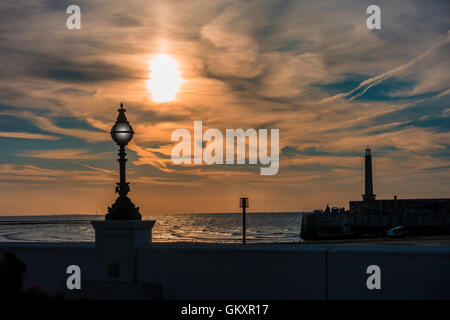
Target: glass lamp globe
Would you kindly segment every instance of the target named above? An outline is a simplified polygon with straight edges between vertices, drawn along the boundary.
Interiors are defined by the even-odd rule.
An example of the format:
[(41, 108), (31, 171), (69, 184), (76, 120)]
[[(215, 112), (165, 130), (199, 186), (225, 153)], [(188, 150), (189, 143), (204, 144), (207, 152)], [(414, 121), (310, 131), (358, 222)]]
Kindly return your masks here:
[(134, 134), (133, 130), (131, 126), (128, 122), (118, 122), (113, 125), (113, 126), (110, 133), (113, 140), (120, 146), (124, 146), (128, 144), (131, 140)]

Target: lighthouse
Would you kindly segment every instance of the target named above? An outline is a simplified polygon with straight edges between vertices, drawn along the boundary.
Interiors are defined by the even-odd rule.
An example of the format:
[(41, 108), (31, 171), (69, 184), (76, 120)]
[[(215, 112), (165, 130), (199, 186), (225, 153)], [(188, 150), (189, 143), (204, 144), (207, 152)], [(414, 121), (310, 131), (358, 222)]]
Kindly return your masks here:
[(372, 149), (368, 148), (365, 151), (365, 193), (363, 196), (363, 201), (367, 202), (371, 202), (375, 200), (375, 194), (373, 194), (373, 188), (372, 167), (372, 163), (371, 150)]

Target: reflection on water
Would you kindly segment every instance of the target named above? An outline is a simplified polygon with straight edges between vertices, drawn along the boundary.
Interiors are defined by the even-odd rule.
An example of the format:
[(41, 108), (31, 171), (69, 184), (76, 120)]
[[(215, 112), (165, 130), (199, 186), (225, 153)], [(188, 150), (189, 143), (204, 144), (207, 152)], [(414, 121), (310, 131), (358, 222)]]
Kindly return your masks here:
[[(242, 215), (238, 213), (219, 213), (217, 214), (166, 214), (144, 215), (143, 220), (157, 220), (153, 232), (153, 242), (210, 242), (225, 243), (242, 242)], [(87, 215), (60, 215), (54, 216), (0, 217), (0, 241), (38, 241), (61, 242), (90, 242), (95, 240), (94, 231), (89, 221), (94, 220), (104, 220), (103, 216)], [(301, 221), (301, 213), (248, 213), (247, 218), (247, 242), (296, 242), (301, 241), (299, 237)]]

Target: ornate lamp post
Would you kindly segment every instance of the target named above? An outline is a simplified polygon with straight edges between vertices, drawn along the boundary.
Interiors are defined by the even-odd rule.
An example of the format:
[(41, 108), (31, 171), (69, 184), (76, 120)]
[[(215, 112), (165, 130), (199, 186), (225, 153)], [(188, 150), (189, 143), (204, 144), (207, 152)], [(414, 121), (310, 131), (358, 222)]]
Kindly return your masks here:
[(120, 169), (120, 182), (118, 182), (115, 190), (119, 195), (115, 202), (108, 209), (108, 213), (105, 218), (107, 220), (141, 220), (141, 215), (139, 212), (139, 207), (135, 207), (131, 200), (127, 195), (130, 190), (128, 181), (126, 182), (126, 157), (125, 147), (132, 139), (134, 132), (125, 115), (126, 109), (123, 108), (123, 104), (121, 103), (117, 119), (110, 132), (112, 138), (120, 148), (118, 153), (119, 157), (118, 161)]
[[(100, 282), (104, 282), (101, 286), (102, 290), (107, 287), (109, 292), (114, 292), (117, 297), (128, 298), (129, 290), (123, 290), (124, 287), (111, 284), (118, 282), (122, 283), (127, 282), (127, 285), (132, 285), (140, 286), (136, 283), (137, 275), (137, 248), (152, 242), (152, 229), (155, 224), (156, 220), (150, 220), (142, 221), (139, 211), (139, 207), (135, 207), (127, 195), (130, 190), (128, 181), (126, 182), (126, 157), (125, 147), (132, 139), (134, 132), (125, 115), (126, 110), (121, 102), (117, 119), (111, 130), (111, 137), (120, 147), (119, 151), (120, 181), (116, 185), (116, 191), (119, 195), (116, 200), (108, 210), (104, 221), (95, 220), (91, 222), (95, 232), (95, 281), (88, 285), (92, 285), (94, 290), (98, 290), (98, 286)], [(142, 290), (139, 286), (138, 291)]]

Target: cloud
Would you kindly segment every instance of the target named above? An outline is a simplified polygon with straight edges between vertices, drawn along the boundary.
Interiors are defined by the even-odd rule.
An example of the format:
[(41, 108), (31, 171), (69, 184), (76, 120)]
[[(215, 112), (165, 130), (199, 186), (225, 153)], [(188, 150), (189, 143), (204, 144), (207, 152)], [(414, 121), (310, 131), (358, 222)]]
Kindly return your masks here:
[[(119, 1), (78, 1), (82, 14), (82, 30), (68, 30), (65, 26), (66, 1), (42, 0), (32, 1), (18, 0), (0, 3), (0, 56), (2, 63), (0, 82), (0, 119), (3, 137), (29, 139), (24, 141), (6, 140), (21, 163), (2, 167), (3, 172), (15, 182), (19, 194), (24, 193), (29, 182), (46, 181), (55, 185), (82, 180), (91, 187), (90, 179), (99, 177), (98, 184), (114, 182), (116, 173), (102, 157), (113, 157), (115, 148), (108, 133), (116, 117), (120, 101), (124, 101), (128, 118), (136, 133), (128, 148), (130, 179), (139, 185), (136, 195), (144, 208), (173, 206), (173, 201), (165, 195), (180, 195), (180, 210), (194, 211), (200, 208), (204, 197), (224, 204), (224, 211), (241, 190), (248, 192), (263, 210), (271, 201), (302, 205), (311, 209), (326, 201), (335, 201), (343, 206), (348, 199), (360, 198), (362, 173), (361, 153), (368, 144), (373, 148), (380, 194), (403, 190), (409, 195), (438, 194), (440, 190), (448, 190), (448, 131), (443, 120), (448, 114), (448, 55), (449, 39), (448, 4), (440, 1), (421, 2), (406, 0), (382, 3), (382, 30), (368, 30), (365, 23), (367, 5), (356, 0), (324, 1), (233, 0), (154, 1), (137, 0), (125, 4)], [(213, 128), (275, 128), (280, 129), (280, 147), (285, 151), (281, 154), (279, 175), (262, 178), (254, 166), (174, 166), (170, 159), (172, 131), (179, 128), (192, 130), (193, 120), (202, 120), (204, 129)], [(175, 100), (167, 103), (154, 103), (147, 87), (152, 57), (163, 52), (172, 56), (178, 63), (183, 82)], [(49, 162), (44, 159), (60, 159), (62, 171), (45, 169)], [(30, 125), (39, 129), (42, 134), (28, 133)], [(101, 194), (100, 186), (93, 194)]]
[(102, 173), (105, 173), (111, 175), (117, 176), (119, 173), (116, 171), (99, 168), (89, 165), (86, 164), (78, 161), (72, 161), (75, 163), (90, 169), (98, 171)]
[(4, 183), (4, 182), (12, 184), (21, 183), (48, 183), (58, 185), (64, 185), (68, 183), (72, 183), (82, 181), (86, 184), (96, 185), (101, 184), (113, 184), (114, 177), (108, 174), (94, 171), (92, 170), (74, 170), (48, 169), (34, 165), (25, 164), (27, 165), (6, 163), (4, 164), (0, 164), (0, 183)]
[(122, 13), (116, 13), (112, 17), (111, 22), (114, 26), (119, 27), (138, 27), (142, 26), (142, 23), (138, 17), (136, 17)]
[[(446, 38), (434, 44), (424, 52), (415, 58), (402, 65), (374, 77), (368, 79), (362, 82), (356, 87), (350, 91), (333, 96), (322, 100), (321, 103), (328, 103), (338, 98), (349, 97), (349, 100), (353, 100), (363, 95), (371, 88), (376, 85), (377, 85), (395, 75), (405, 73), (410, 69), (423, 62), (427, 58), (435, 53), (436, 50), (443, 48), (448, 52), (448, 46), (450, 43), (450, 34), (449, 32)], [(445, 86), (448, 85), (450, 78), (447, 77), (448, 73), (446, 72), (440, 73), (439, 70), (433, 70), (432, 76), (441, 75), (446, 75), (436, 83), (428, 77), (426, 80), (422, 80), (419, 86), (417, 86), (413, 89), (402, 93), (404, 95), (410, 95), (422, 93), (428, 91), (431, 87), (434, 90), (442, 90), (442, 85), (437, 86), (435, 85), (441, 83)], [(445, 65), (448, 65), (448, 57), (444, 57), (446, 61)], [(421, 71), (426, 73), (426, 69)], [(424, 88), (425, 83), (428, 85)], [(436, 64), (435, 59), (432, 58)]]
[(131, 143), (128, 147), (132, 150), (135, 151), (139, 158), (139, 159), (133, 162), (133, 164), (138, 166), (141, 165), (150, 165), (155, 167), (162, 171), (167, 172), (172, 172), (173, 170), (168, 168), (168, 163), (170, 163), (172, 159), (162, 159), (156, 155), (154, 151), (150, 148), (143, 148), (135, 143)]
[(29, 151), (19, 154), (19, 156), (32, 158), (49, 159), (88, 160), (106, 158), (112, 156), (108, 153), (92, 153), (88, 150), (80, 149), (56, 149), (52, 150), (33, 150)]
[(259, 92), (260, 95), (266, 97), (295, 97), (301, 95), (308, 96), (308, 90), (311, 85), (315, 83), (319, 83), (328, 78), (328, 74), (322, 61), (320, 55), (313, 53), (306, 53), (294, 56), (288, 54), (272, 53), (268, 58), (267, 75), (262, 77)]
[(27, 120), (31, 122), (39, 128), (45, 131), (54, 133), (76, 137), (85, 140), (89, 142), (94, 142), (103, 141), (107, 140), (108, 136), (106, 132), (105, 133), (97, 131), (88, 130), (82, 129), (63, 128), (56, 125), (48, 118), (40, 116), (28, 111), (1, 111), (0, 115), (5, 115), (22, 118)]
[(59, 137), (47, 135), (23, 132), (0, 132), (0, 137), (9, 138), (27, 139), (44, 140), (58, 140), (61, 138)]

